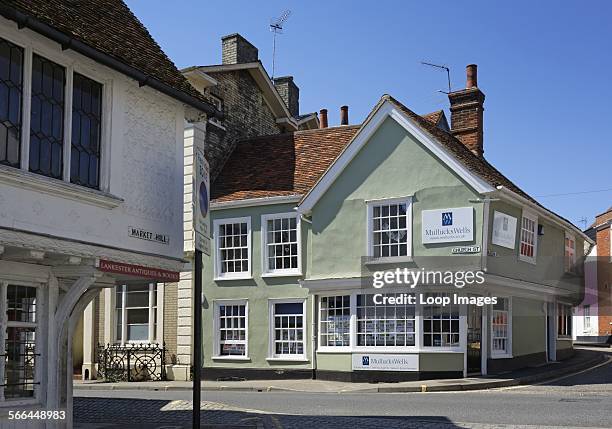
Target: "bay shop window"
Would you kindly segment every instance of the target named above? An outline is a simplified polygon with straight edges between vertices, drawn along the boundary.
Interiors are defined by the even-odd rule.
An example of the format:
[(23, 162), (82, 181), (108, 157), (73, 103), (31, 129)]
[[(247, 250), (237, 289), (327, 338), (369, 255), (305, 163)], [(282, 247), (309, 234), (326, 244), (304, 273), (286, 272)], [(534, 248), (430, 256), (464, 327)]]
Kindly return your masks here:
[[(319, 296), (319, 347), (320, 351), (361, 350), (399, 350), (416, 351), (421, 349), (434, 351), (438, 350), (461, 351), (462, 341), (466, 334), (464, 309), (457, 305), (426, 305), (403, 303), (390, 304), (374, 296), (378, 293), (354, 292), (349, 294), (326, 296)], [(405, 294), (399, 293), (385, 293), (384, 296), (397, 298)]]
[(27, 46), (21, 46), (0, 37), (0, 163), (12, 167), (93, 189), (100, 189), (100, 167), (102, 136), (102, 116), (103, 84), (75, 71), (73, 65), (63, 65), (36, 52)]

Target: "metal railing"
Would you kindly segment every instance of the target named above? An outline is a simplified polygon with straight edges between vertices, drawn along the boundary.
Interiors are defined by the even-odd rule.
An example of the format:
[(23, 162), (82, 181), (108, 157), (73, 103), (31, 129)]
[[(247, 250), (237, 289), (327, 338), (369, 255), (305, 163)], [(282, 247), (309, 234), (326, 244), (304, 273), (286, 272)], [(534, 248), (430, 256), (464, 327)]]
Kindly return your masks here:
[(165, 367), (166, 351), (165, 343), (161, 345), (157, 343), (144, 343), (142, 344), (127, 344), (123, 345), (117, 344), (98, 344), (97, 349), (97, 357), (98, 361), (97, 378), (102, 379), (107, 382), (132, 381), (158, 381), (167, 380)]

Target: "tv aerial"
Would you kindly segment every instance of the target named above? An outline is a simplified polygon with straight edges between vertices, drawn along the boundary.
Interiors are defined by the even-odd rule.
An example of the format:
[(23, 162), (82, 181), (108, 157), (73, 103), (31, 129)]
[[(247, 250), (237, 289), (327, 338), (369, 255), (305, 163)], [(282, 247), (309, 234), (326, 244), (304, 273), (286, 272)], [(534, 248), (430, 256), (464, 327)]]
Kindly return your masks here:
[(272, 19), (269, 27), (271, 32), (273, 32), (273, 47), (272, 70), (272, 74), (271, 78), (273, 79), (275, 74), (275, 67), (276, 45), (276, 38), (277, 34), (282, 34), (283, 26), (290, 16), (291, 14), (291, 10), (287, 9), (276, 19)]
[(421, 61), (421, 64), (424, 65), (440, 69), (445, 70), (447, 75), (448, 88), (448, 92), (442, 91), (443, 90), (438, 90), (438, 92), (443, 92), (441, 93), (449, 94), (451, 91), (450, 68), (445, 65), (440, 65), (427, 62)]

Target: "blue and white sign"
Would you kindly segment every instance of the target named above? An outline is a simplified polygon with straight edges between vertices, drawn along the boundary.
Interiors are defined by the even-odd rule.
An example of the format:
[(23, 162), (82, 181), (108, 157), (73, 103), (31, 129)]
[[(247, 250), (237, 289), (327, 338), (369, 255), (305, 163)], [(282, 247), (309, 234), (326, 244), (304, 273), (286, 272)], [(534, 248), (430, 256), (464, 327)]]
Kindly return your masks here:
[(397, 354), (365, 353), (363, 354), (357, 353), (352, 355), (352, 370), (406, 371), (418, 371), (418, 364), (419, 358), (417, 354)]
[(210, 256), (210, 229), (209, 210), (210, 200), (209, 165), (205, 158), (203, 151), (199, 148), (195, 148), (194, 153), (194, 175), (193, 198), (194, 202), (193, 213), (193, 218), (195, 234), (195, 245), (196, 249), (201, 251), (205, 254)]
[(460, 208), (453, 208), (430, 210), (426, 210), (422, 211), (422, 240), (423, 244), (472, 241), (474, 237), (474, 216), (472, 207), (462, 207)]

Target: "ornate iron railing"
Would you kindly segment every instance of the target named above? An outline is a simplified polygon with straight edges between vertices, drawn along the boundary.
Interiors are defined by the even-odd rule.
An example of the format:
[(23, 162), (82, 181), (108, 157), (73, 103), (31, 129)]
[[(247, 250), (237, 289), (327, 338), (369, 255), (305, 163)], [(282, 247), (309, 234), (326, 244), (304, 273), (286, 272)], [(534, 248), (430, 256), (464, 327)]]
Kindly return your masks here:
[(143, 344), (127, 344), (123, 345), (117, 344), (98, 344), (97, 348), (98, 368), (97, 372), (98, 378), (108, 382), (129, 381), (157, 381), (166, 380), (165, 362), (166, 356), (166, 350), (165, 343), (162, 345), (155, 343), (145, 343)]

